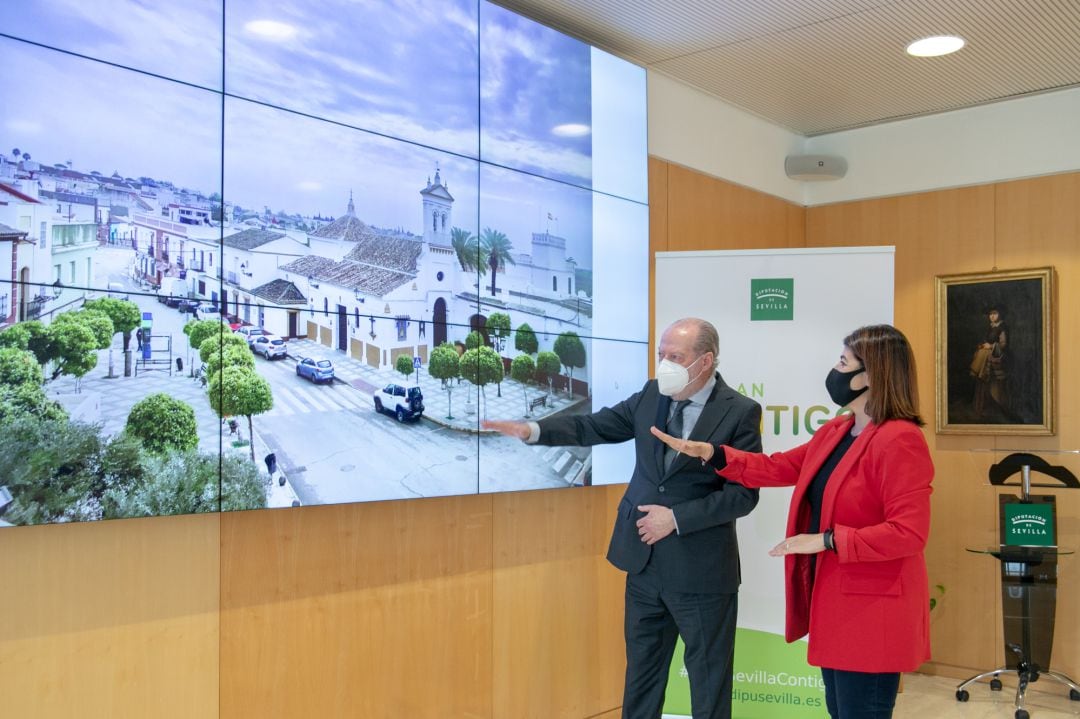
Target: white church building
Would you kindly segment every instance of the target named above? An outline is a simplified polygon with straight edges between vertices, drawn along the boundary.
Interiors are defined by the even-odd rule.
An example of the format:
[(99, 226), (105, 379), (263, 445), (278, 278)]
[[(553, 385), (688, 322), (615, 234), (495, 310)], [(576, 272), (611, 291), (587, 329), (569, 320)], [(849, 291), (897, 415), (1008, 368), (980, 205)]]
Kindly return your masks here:
[[(279, 266), (277, 277), (297, 289), (308, 303), (297, 310), (301, 321), (295, 325), (297, 333), (377, 367), (392, 367), (399, 355), (418, 356), (425, 365), (431, 349), (444, 342), (463, 343), (469, 331), (484, 329), (488, 315), (498, 311), (510, 316), (512, 329), (527, 322), (536, 334), (542, 351), (551, 350), (558, 335), (571, 330), (583, 338), (588, 357), (592, 310), (592, 297), (577, 288), (577, 263), (566, 256), (566, 239), (546, 232), (532, 234), (528, 253), (512, 252), (513, 261), (498, 271), (493, 295), (490, 267), (485, 275), (463, 269), (452, 243), (454, 199), (438, 171), (420, 192), (424, 234), (370, 227), (357, 216), (351, 195), (345, 215), (309, 234), (310, 254)], [(584, 371), (575, 370), (575, 393), (588, 391), (576, 378), (589, 376), (588, 363)], [(516, 356), (512, 339), (503, 346), (502, 354), (508, 361)]]

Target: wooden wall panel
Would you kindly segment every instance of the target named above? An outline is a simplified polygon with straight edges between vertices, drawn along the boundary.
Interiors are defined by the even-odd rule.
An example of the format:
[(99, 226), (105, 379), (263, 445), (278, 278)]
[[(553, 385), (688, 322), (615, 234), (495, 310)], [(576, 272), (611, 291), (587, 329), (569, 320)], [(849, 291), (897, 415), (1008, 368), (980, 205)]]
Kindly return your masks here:
[(217, 717), (218, 704), (218, 574), (219, 518), (217, 514), (0, 529), (0, 702), (4, 716), (49, 719), (56, 717), (118, 719)]
[[(1039, 449), (1080, 449), (1080, 352), (1080, 271), (1080, 172), (999, 184), (996, 188), (997, 261), (1002, 268), (1017, 267), (1054, 266), (1056, 270), (1055, 402), (1057, 421), (1055, 437), (1025, 438), (1021, 447)], [(1059, 569), (1058, 610), (1052, 666), (1074, 678), (1080, 676), (1080, 561), (1076, 554), (1061, 559)], [(1080, 490), (1056, 491), (1060, 546), (1080, 550)], [(1013, 446), (1017, 443), (1001, 437), (997, 446)], [(1075, 459), (1064, 463), (1078, 471), (1080, 460)]]
[(624, 486), (618, 485), (494, 495), (494, 678), (494, 717), (549, 719), (593, 717), (621, 706), (624, 653), (622, 630), (624, 576), (603, 558)]
[(673, 251), (725, 249), (803, 247), (805, 240), (805, 208), (771, 196), (669, 163), (668, 170), (666, 208), (668, 223), (666, 234), (666, 250)]
[(221, 659), (221, 718), (342, 716), (383, 717), (491, 717), (491, 593), (492, 521), (490, 496), (469, 496), (225, 514), (222, 518)]

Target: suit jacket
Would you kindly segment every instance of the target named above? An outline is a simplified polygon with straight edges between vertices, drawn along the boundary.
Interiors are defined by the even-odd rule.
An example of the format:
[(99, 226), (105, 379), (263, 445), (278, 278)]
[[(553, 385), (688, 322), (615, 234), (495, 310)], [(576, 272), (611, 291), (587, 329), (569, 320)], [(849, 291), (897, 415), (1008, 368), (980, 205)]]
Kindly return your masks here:
[[(649, 432), (651, 425), (665, 428), (672, 401), (659, 393), (655, 380), (648, 381), (641, 390), (624, 401), (589, 415), (550, 417), (540, 421), (540, 444), (586, 446), (635, 440), (636, 466), (619, 507), (607, 557), (614, 566), (630, 573), (639, 573), (651, 560), (658, 569), (665, 587), (675, 591), (701, 593), (736, 593), (740, 580), (735, 518), (747, 515), (757, 505), (758, 491), (728, 483), (697, 459), (679, 455), (666, 472), (663, 467), (664, 445)], [(761, 406), (727, 387), (717, 373), (717, 382), (689, 439), (728, 444), (749, 451), (761, 450), (760, 430)], [(649, 503), (673, 508), (679, 531), (650, 546), (641, 540), (635, 523), (643, 514), (636, 508)]]
[[(809, 633), (808, 659), (811, 664), (828, 668), (864, 672), (910, 672), (930, 658), (928, 581), (923, 553), (929, 531), (931, 483), (934, 469), (922, 431), (911, 421), (894, 420), (866, 426), (844, 455), (827, 482), (821, 510), (820, 528), (833, 528), (836, 550), (812, 555), (786, 555), (786, 640), (791, 642)], [(787, 521), (786, 537), (806, 532), (811, 512), (805, 495), (815, 474), (852, 424), (850, 415), (843, 415), (822, 426), (808, 443), (788, 451), (765, 456), (725, 449), (726, 467), (720, 471), (730, 480), (754, 487), (795, 485)], [(816, 562), (812, 583), (809, 563)]]

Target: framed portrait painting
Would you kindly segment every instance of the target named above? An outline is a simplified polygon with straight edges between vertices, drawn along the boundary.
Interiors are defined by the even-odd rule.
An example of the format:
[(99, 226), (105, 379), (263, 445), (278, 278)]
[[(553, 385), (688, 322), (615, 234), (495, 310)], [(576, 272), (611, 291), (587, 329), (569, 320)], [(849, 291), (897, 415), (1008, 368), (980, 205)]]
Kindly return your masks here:
[(1054, 435), (1052, 318), (1053, 267), (943, 276), (936, 277), (936, 310), (937, 432), (945, 434)]

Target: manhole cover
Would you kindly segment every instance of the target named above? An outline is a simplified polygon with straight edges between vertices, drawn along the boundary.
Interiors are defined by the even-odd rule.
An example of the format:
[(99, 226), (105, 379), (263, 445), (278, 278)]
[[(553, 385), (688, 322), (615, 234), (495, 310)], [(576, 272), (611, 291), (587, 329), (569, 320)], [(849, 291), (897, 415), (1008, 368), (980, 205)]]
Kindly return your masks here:
[(458, 455), (454, 458), (458, 461), (466, 461), (468, 458), (464, 455)]

